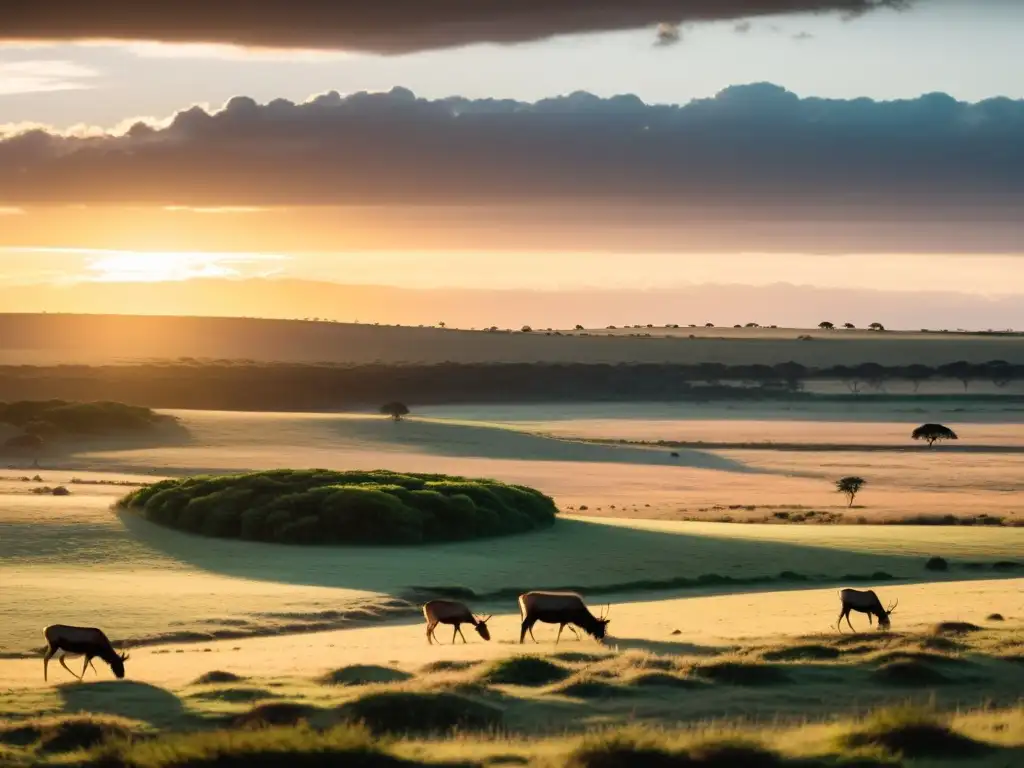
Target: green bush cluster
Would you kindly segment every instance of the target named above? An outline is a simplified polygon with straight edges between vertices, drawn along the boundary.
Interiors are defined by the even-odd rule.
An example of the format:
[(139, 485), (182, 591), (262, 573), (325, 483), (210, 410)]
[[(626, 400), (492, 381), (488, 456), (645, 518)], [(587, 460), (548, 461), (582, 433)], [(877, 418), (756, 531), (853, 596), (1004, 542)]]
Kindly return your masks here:
[(158, 414), (148, 408), (107, 401), (91, 402), (72, 402), (61, 400), (27, 400), (8, 403), (0, 402), (0, 423), (10, 424), (21, 429), (28, 434), (36, 435), (44, 440), (64, 434), (94, 435), (112, 432), (143, 431), (165, 424), (176, 423), (174, 417)]
[(310, 470), (277, 470), (229, 476), (202, 476), (167, 480), (135, 490), (121, 500), (120, 505), (156, 523), (184, 531), (208, 536), (293, 544), (409, 544), (461, 540), (525, 532), (553, 524), (557, 510), (552, 499), (531, 488), (492, 481), (431, 474), (406, 474), (382, 470), (341, 472), (314, 468)]

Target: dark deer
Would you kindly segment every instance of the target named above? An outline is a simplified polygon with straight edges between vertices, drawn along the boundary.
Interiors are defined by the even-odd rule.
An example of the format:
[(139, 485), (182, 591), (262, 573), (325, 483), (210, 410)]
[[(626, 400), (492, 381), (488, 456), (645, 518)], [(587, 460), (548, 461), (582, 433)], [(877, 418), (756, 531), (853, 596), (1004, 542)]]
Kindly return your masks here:
[(837, 624), (837, 629), (841, 631), (841, 622), (845, 618), (851, 630), (855, 631), (849, 617), (851, 611), (867, 614), (870, 626), (873, 616), (877, 618), (879, 629), (888, 629), (891, 625), (889, 617), (895, 610), (898, 600), (886, 610), (873, 590), (862, 591), (851, 589), (844, 589), (839, 592), (841, 603), (841, 611)]
[[(47, 680), (47, 671), (49, 660), (60, 651), (59, 663), (70, 673), (81, 681), (88, 667), (92, 667), (93, 671), (98, 673), (91, 659), (98, 657), (105, 661), (118, 679), (123, 679), (125, 675), (124, 663), (130, 656), (126, 653), (117, 653), (104, 633), (100, 629), (58, 625), (48, 626), (43, 632), (48, 646), (44, 658), (44, 681)], [(65, 655), (84, 656), (83, 672), (78, 676), (66, 665)]]
[(492, 617), (479, 618), (464, 604), (460, 602), (447, 600), (433, 600), (426, 603), (423, 607), (423, 612), (427, 625), (426, 633), (429, 644), (433, 644), (435, 629), (439, 623), (454, 625), (452, 644), (455, 643), (456, 636), (461, 636), (465, 644), (466, 640), (461, 630), (461, 623), (472, 624), (479, 635), (486, 641), (490, 640), (490, 634), (486, 623)]
[(575, 625), (600, 641), (605, 637), (608, 623), (607, 612), (599, 618), (591, 613), (578, 593), (570, 592), (556, 592), (530, 591), (519, 596), (519, 603), (522, 620), (520, 642), (522, 644), (527, 633), (537, 643), (531, 628), (539, 621), (544, 623), (559, 624), (559, 630), (556, 639), (556, 645), (564, 628), (568, 625)]

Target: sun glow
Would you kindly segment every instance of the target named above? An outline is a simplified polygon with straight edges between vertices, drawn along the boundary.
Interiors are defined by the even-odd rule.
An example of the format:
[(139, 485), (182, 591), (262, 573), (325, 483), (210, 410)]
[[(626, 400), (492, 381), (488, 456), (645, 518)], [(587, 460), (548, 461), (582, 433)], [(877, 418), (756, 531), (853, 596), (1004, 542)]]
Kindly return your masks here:
[(244, 265), (252, 266), (253, 262), (280, 260), (284, 257), (260, 254), (236, 254), (189, 252), (100, 252), (87, 259), (85, 269), (89, 280), (95, 282), (154, 282), (177, 281), (205, 278), (227, 278), (251, 276), (251, 270), (238, 269)]

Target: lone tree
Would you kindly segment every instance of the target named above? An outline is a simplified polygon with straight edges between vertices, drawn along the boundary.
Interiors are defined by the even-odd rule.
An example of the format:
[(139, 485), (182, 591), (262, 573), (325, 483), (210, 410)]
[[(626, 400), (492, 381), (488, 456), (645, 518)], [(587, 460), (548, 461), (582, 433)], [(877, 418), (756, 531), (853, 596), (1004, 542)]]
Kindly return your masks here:
[(845, 495), (849, 498), (848, 507), (852, 507), (856, 494), (867, 484), (863, 478), (855, 476), (847, 476), (836, 481), (836, 491)]
[(868, 327), (872, 330), (881, 332), (886, 330), (883, 324), (878, 322), (871, 322)]
[(584, 330), (584, 326), (582, 324), (578, 324), (575, 326), (575, 330), (578, 331), (582, 331)]
[(819, 322), (818, 327), (823, 330), (834, 330), (835, 326), (832, 322), (824, 321), (820, 323)]
[(45, 442), (43, 438), (37, 434), (26, 433), (11, 437), (4, 442), (4, 447), (6, 451), (17, 454), (29, 456), (33, 457), (33, 465), (38, 467), (40, 456), (45, 446)]
[(852, 330), (856, 329), (856, 328), (855, 324), (848, 322), (847, 322), (843, 324), (843, 327), (848, 330)]
[(380, 411), (383, 414), (391, 417), (393, 421), (399, 421), (405, 416), (409, 414), (410, 410), (406, 404), (398, 401), (392, 401), (381, 406)]
[(942, 424), (927, 423), (916, 428), (912, 433), (912, 439), (917, 440), (923, 440), (927, 441), (930, 448), (936, 441), (943, 440), (957, 440), (958, 438), (954, 431)]

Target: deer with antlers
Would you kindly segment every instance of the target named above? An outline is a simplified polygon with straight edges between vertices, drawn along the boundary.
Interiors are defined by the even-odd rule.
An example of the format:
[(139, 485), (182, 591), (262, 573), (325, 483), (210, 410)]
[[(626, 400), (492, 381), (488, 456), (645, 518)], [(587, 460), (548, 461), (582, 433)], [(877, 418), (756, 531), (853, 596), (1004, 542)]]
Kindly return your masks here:
[[(70, 626), (57, 624), (46, 627), (44, 631), (47, 647), (44, 657), (44, 681), (47, 680), (47, 670), (50, 659), (60, 651), (59, 663), (72, 675), (81, 680), (89, 666), (98, 674), (91, 660), (97, 656), (105, 661), (118, 679), (123, 679), (125, 675), (124, 662), (129, 659), (129, 654), (116, 652), (108, 638), (100, 629)], [(67, 665), (65, 659), (67, 655), (76, 656), (84, 656), (83, 670), (81, 675), (76, 675)]]
[(837, 624), (837, 629), (841, 631), (841, 622), (845, 618), (851, 630), (856, 631), (852, 626), (849, 615), (852, 611), (867, 614), (870, 626), (873, 615), (878, 619), (878, 628), (883, 631), (891, 626), (890, 617), (898, 604), (898, 600), (887, 608), (883, 608), (882, 604), (875, 592), (871, 590), (862, 591), (851, 589), (843, 589), (839, 593), (841, 601), (841, 610)]
[(537, 642), (531, 629), (538, 622), (558, 624), (559, 630), (555, 640), (557, 645), (563, 629), (568, 625), (575, 625), (600, 641), (605, 637), (608, 623), (607, 609), (600, 618), (593, 615), (587, 607), (579, 594), (572, 592), (558, 592), (532, 591), (520, 595), (519, 602), (522, 621), (520, 643), (524, 642), (525, 635), (529, 632), (532, 639)]
[(466, 605), (458, 601), (444, 600), (432, 600), (423, 605), (423, 612), (427, 625), (426, 633), (429, 645), (434, 643), (434, 632), (438, 624), (454, 625), (452, 645), (454, 644), (457, 636), (461, 636), (465, 644), (466, 640), (461, 630), (461, 624), (471, 624), (480, 636), (487, 642), (491, 639), (487, 623), (491, 616), (481, 618), (476, 616)]

